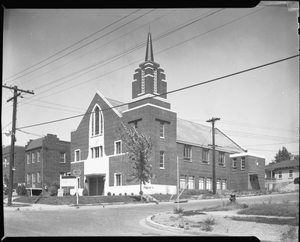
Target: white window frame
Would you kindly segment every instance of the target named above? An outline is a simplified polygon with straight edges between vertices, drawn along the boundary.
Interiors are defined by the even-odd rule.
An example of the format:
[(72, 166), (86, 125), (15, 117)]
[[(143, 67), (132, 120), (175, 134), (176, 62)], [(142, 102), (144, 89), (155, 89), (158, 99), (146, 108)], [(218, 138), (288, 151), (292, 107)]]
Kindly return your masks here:
[[(99, 105), (95, 105), (92, 111), (91, 115), (91, 119), (90, 123), (91, 129), (90, 131), (91, 137), (98, 136), (99, 136), (103, 135), (104, 125), (104, 121), (103, 114)], [(96, 131), (96, 113), (95, 111), (97, 107), (99, 110), (99, 123), (97, 125), (99, 126), (99, 130), (97, 134)]]
[(160, 121), (159, 124), (159, 132), (160, 138), (164, 139), (165, 137), (165, 123), (162, 121)]
[(246, 158), (245, 157), (241, 157), (241, 170), (245, 170), (246, 164)]
[(31, 156), (32, 163), (35, 163), (35, 152), (33, 152), (32, 151)]
[(216, 189), (219, 190), (223, 189), (222, 188), (221, 183), (221, 179), (217, 179), (216, 185)]
[[(66, 152), (60, 152), (59, 163), (66, 163)], [(63, 154), (63, 158), (62, 156)]]
[(205, 183), (206, 190), (212, 190), (212, 178), (206, 178)]
[(204, 183), (205, 179), (204, 177), (199, 177), (199, 182), (198, 180), (199, 186), (199, 190), (204, 190), (205, 188), (205, 181)]
[(235, 171), (237, 170), (237, 158), (233, 158), (232, 161), (232, 170)]
[(29, 184), (31, 183), (31, 177), (30, 173), (27, 173), (26, 181), (28, 185)]
[(193, 146), (189, 145), (184, 144), (183, 157), (184, 160), (192, 161), (192, 147)]
[(39, 151), (38, 150), (36, 154), (37, 158), (37, 162), (40, 162), (41, 161), (40, 157), (41, 158), (40, 154), (41, 156), (41, 152)]
[(41, 179), (40, 174), (41, 176), (40, 172), (35, 173), (37, 174), (37, 183), (41, 183)]
[(195, 177), (193, 176), (188, 176), (188, 189), (195, 189)]
[(289, 173), (289, 177), (288, 175), (289, 178), (293, 178), (293, 173), (294, 173), (292, 169), (290, 169), (288, 173)]
[(159, 160), (160, 163), (159, 164), (160, 169), (165, 169), (165, 151), (160, 151), (160, 155)]
[(187, 179), (186, 175), (180, 175), (180, 182), (179, 186), (180, 184), (180, 189), (184, 189), (186, 186), (186, 181)]
[(280, 169), (278, 172), (278, 179), (282, 179), (282, 171)]
[[(118, 186), (122, 186), (122, 173), (114, 173), (114, 186)], [(118, 182), (117, 177), (120, 177), (120, 181), (119, 179), (120, 184), (118, 185)]]
[[(209, 149), (202, 149), (202, 163), (207, 164), (209, 164)], [(205, 154), (207, 155), (204, 155)]]
[(222, 190), (227, 190), (227, 179), (223, 179), (222, 182)]
[[(75, 151), (74, 149), (74, 161), (76, 162), (77, 161), (81, 161), (81, 150), (80, 149), (76, 149)], [(79, 156), (77, 160), (77, 153), (77, 151), (79, 155), (78, 156)]]
[[(118, 141), (114, 141), (114, 153), (115, 155), (119, 155), (122, 154), (122, 140), (116, 140)], [(119, 153), (118, 150), (118, 146), (117, 148), (118, 145), (119, 143)]]
[(31, 174), (32, 178), (32, 183), (36, 183), (36, 179), (35, 174), (37, 173), (33, 173)]
[(226, 157), (224, 152), (219, 152), (219, 166), (224, 167), (225, 167)]
[(31, 164), (30, 163), (31, 154), (29, 153), (26, 154), (27, 164)]

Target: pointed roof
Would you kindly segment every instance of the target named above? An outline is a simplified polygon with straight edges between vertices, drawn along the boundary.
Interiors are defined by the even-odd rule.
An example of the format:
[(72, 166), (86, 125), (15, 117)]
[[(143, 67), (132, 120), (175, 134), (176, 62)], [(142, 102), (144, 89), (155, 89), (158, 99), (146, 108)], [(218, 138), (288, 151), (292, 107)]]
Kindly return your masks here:
[(44, 137), (40, 138), (34, 140), (31, 140), (26, 149), (26, 151), (37, 148), (42, 147), (43, 143), (43, 140), (46, 138)]
[(153, 50), (152, 45), (151, 33), (149, 31), (148, 36), (146, 50), (145, 62), (146, 61), (150, 61), (154, 62)]

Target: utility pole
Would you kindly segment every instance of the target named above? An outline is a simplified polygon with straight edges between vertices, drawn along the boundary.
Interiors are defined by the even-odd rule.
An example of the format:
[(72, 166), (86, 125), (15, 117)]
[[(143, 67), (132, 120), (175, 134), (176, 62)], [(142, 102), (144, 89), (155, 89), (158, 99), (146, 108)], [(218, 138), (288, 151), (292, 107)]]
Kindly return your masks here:
[(9, 184), (8, 201), (7, 205), (11, 207), (12, 199), (13, 179), (13, 173), (15, 169), (14, 166), (14, 152), (16, 137), (16, 126), (17, 106), (17, 97), (21, 95), (22, 92), (33, 94), (34, 94), (33, 91), (24, 90), (20, 89), (16, 86), (12, 87), (9, 87), (5, 85), (2, 85), (2, 87), (14, 90), (14, 94), (12, 98), (8, 99), (7, 102), (13, 100), (13, 108), (12, 125), (11, 138), (10, 157), (9, 177)]
[(216, 176), (215, 159), (215, 121), (220, 120), (220, 118), (212, 118), (212, 119), (205, 121), (207, 122), (211, 122), (212, 124), (212, 133), (213, 149), (213, 157), (212, 172), (213, 194), (216, 194)]

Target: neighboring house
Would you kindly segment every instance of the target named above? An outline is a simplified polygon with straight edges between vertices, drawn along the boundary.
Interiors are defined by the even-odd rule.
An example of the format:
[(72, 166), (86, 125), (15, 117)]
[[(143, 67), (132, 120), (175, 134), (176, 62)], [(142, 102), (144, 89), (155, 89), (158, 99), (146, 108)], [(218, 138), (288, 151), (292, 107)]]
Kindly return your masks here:
[[(21, 146), (15, 146), (14, 149), (14, 155), (13, 184), (13, 189), (15, 189), (18, 185), (25, 184), (25, 178), (24, 174), (25, 168), (25, 147)], [(6, 175), (9, 180), (10, 174), (9, 176), (10, 166), (10, 149), (11, 145), (2, 147), (2, 172), (3, 178), (6, 173)]]
[(26, 147), (25, 162), (25, 169), (26, 187), (29, 189), (42, 191), (43, 188), (49, 187), (55, 182), (60, 183), (60, 177), (67, 174), (70, 170), (70, 142), (59, 140), (56, 135), (51, 134), (47, 134), (47, 136), (35, 140), (31, 140), (27, 143)]
[[(152, 157), (150, 161), (152, 176), (151, 181), (142, 187), (145, 193), (175, 193), (177, 185), (177, 158), (179, 163), (179, 183), (181, 188), (207, 190), (212, 190), (212, 146), (211, 127), (178, 118), (176, 111), (172, 110), (166, 94), (167, 88), (164, 71), (154, 60), (151, 35), (149, 32), (145, 60), (134, 73), (132, 84), (132, 102), (128, 104), (104, 97), (101, 93), (97, 91), (79, 125), (77, 129), (71, 133), (71, 172), (80, 172), (80, 187), (88, 189), (90, 195), (105, 195), (109, 192), (112, 194), (139, 193), (139, 181), (130, 181), (128, 175), (132, 167), (124, 150), (122, 141), (117, 139), (115, 133), (122, 121), (127, 126), (133, 126), (140, 132), (150, 136), (153, 144)], [(216, 172), (217, 190), (233, 189), (238, 190), (264, 190), (264, 168), (265, 158), (249, 153), (220, 130), (215, 128), (216, 152)]]
[(299, 177), (299, 160), (287, 160), (277, 163), (272, 163), (268, 164), (265, 168), (265, 172), (266, 188), (268, 190), (278, 189), (290, 183), (293, 183), (295, 178)]

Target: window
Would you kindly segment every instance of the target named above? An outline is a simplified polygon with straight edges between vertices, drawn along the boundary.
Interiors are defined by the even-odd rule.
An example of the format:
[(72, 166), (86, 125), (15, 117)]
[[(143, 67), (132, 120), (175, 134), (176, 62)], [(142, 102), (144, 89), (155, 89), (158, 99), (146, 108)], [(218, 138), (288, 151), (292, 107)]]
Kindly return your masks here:
[(37, 182), (40, 183), (41, 182), (40, 177), (40, 172), (37, 172)]
[(31, 154), (32, 163), (35, 163), (35, 153), (33, 151)]
[(293, 170), (289, 170), (289, 178), (293, 178)]
[(26, 154), (27, 158), (27, 164), (30, 164), (30, 154), (28, 153)]
[(164, 151), (160, 151), (160, 169), (164, 169), (165, 156), (165, 152)]
[(60, 155), (60, 163), (65, 163), (66, 161), (66, 153), (65, 152), (61, 152)]
[(122, 142), (120, 141), (115, 141), (115, 154), (121, 154), (122, 152)]
[(99, 147), (95, 147), (94, 150), (95, 158), (98, 158), (100, 156), (100, 152)]
[(160, 138), (164, 138), (165, 137), (165, 133), (164, 135), (165, 131), (165, 126), (163, 121), (160, 121)]
[(222, 184), (222, 190), (226, 190), (227, 188), (227, 180), (225, 179), (223, 179)]
[(242, 157), (241, 160), (241, 170), (245, 170), (245, 157)]
[(26, 181), (27, 179), (27, 184), (30, 184), (30, 175), (31, 174), (27, 173), (27, 177)]
[(91, 148), (91, 158), (98, 158), (103, 156), (103, 151), (102, 146), (98, 146), (100, 147), (95, 147)]
[(186, 185), (186, 176), (185, 175), (181, 175), (180, 178), (180, 189), (184, 189)]
[(37, 151), (37, 162), (40, 162), (40, 151)]
[(282, 171), (278, 171), (278, 178), (281, 179), (282, 179)]
[(122, 186), (122, 175), (120, 174), (115, 174), (115, 186)]
[(194, 182), (195, 179), (194, 176), (189, 176), (188, 179), (188, 189), (195, 189)]
[(191, 146), (187, 145), (184, 145), (184, 160), (191, 160), (192, 156), (192, 153)]
[(36, 173), (32, 173), (32, 183), (35, 183), (36, 181)]
[(210, 178), (206, 178), (206, 188), (207, 190), (211, 190), (212, 188), (212, 179)]
[(221, 152), (219, 152), (219, 165), (224, 167), (225, 165), (225, 153)]
[(91, 135), (93, 136), (98, 135), (102, 135), (103, 133), (103, 116), (101, 111), (99, 107), (97, 105), (94, 109), (94, 110), (91, 115)]
[(233, 158), (232, 163), (232, 169), (235, 170), (237, 169), (237, 159), (235, 158)]
[(80, 154), (80, 150), (78, 149), (79, 150), (75, 150), (75, 161), (80, 161), (81, 159)]
[(199, 189), (201, 190), (205, 189), (204, 186), (204, 178), (203, 177), (199, 177)]
[(221, 179), (217, 179), (216, 189), (219, 190), (221, 190)]
[(209, 162), (209, 150), (207, 149), (203, 149), (202, 152), (202, 163), (208, 164)]

